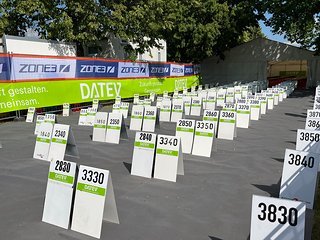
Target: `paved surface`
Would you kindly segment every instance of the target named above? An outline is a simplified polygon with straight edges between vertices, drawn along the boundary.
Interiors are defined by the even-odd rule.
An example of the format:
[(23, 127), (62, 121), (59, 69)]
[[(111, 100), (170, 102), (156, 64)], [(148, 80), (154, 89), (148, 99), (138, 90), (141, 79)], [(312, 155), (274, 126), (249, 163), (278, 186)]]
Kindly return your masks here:
[[(129, 172), (133, 148), (134, 132), (128, 130), (130, 140), (124, 140), (118, 145), (92, 142), (90, 136), (93, 132), (91, 127), (77, 126), (78, 113), (66, 118), (58, 115), (58, 123), (71, 124), (80, 154), (78, 163), (110, 170), (112, 177), (120, 222), (119, 225), (107, 222), (103, 223), (101, 239), (124, 240), (234, 240), (248, 239), (250, 230), (251, 199), (253, 194), (268, 196), (278, 196), (285, 148), (295, 148), (296, 128), (303, 128), (307, 109), (312, 107), (312, 99), (311, 92), (295, 92), (292, 97), (282, 102), (260, 120), (252, 122), (250, 129), (238, 129), (238, 137), (235, 141), (217, 140), (217, 149), (212, 158), (206, 158), (184, 155), (185, 175), (177, 177), (177, 183), (131, 176)], [(94, 239), (70, 230), (66, 230), (41, 222), (49, 163), (32, 159), (35, 140), (33, 133), (35, 124), (30, 124), (23, 122), (9, 122), (0, 125), (0, 140), (3, 146), (0, 153), (0, 239), (51, 240)], [(163, 123), (158, 133), (173, 135), (175, 124)], [(311, 224), (308, 220), (308, 229)]]

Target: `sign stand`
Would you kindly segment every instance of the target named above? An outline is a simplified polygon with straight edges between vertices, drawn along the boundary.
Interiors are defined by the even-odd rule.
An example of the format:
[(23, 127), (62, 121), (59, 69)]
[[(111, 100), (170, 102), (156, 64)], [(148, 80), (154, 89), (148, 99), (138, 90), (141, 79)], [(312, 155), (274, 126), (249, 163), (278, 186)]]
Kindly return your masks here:
[(26, 122), (32, 123), (34, 118), (35, 112), (35, 107), (29, 107), (28, 110), (26, 120)]
[(109, 113), (107, 128), (106, 133), (106, 142), (110, 143), (119, 144), (120, 140), (120, 138), (123, 139), (127, 139), (128, 137), (126, 129), (124, 123), (124, 119), (122, 114), (118, 113)]
[(171, 110), (172, 106), (171, 105), (171, 100), (169, 99), (165, 99), (165, 97), (162, 101), (162, 102), (160, 110), (160, 121), (163, 121), (170, 122)]
[(171, 122), (176, 122), (183, 117), (183, 100), (181, 99), (175, 99), (177, 100), (173, 100), (171, 118)]
[(189, 96), (184, 96), (183, 99), (184, 105), (184, 109), (185, 115), (190, 115), (191, 105), (191, 97)]
[(199, 116), (201, 115), (202, 105), (202, 101), (201, 97), (192, 97), (191, 104), (191, 108), (190, 115), (195, 116)]
[(87, 124), (87, 115), (88, 109), (81, 109), (80, 112), (79, 118), (78, 125), (86, 126)]
[(222, 139), (231, 140), (236, 136), (236, 129), (235, 124), (236, 126), (236, 113), (232, 111), (221, 111), (219, 121), (218, 138)]
[(47, 160), (49, 152), (53, 129), (53, 124), (49, 123), (42, 122), (39, 127), (34, 151), (33, 158), (43, 160)]
[(76, 175), (76, 163), (66, 161), (58, 160), (53, 160), (50, 164), (46, 191), (42, 221), (51, 224), (61, 227), (65, 229), (68, 229), (70, 221), (70, 212), (71, 212), (73, 196), (75, 179)]
[(63, 114), (61, 114), (65, 117), (68, 117), (70, 114), (70, 104), (68, 103), (63, 103)]
[(250, 123), (250, 114), (251, 110), (250, 109), (250, 105), (248, 104), (237, 104), (237, 111), (236, 122), (236, 126), (240, 128), (248, 128)]
[(38, 133), (39, 127), (42, 122), (44, 122), (45, 118), (45, 116), (43, 115), (37, 115), (36, 122), (36, 124), (34, 134), (37, 135)]
[(123, 115), (126, 120), (128, 117), (128, 112), (130, 104), (125, 102), (121, 102), (120, 109), (120, 111)]
[(320, 135), (319, 131), (315, 130), (310, 130), (298, 129), (297, 131), (296, 146), (296, 150), (308, 152), (311, 152), (320, 154)]
[(55, 159), (64, 160), (65, 156), (70, 157), (79, 158), (79, 154), (71, 128), (69, 125), (59, 124), (55, 124), (53, 128), (53, 131), (51, 140), (50, 149), (48, 155), (48, 161), (57, 160)]
[(86, 125), (91, 126), (95, 125), (94, 124), (94, 122), (95, 116), (97, 112), (97, 108), (88, 108), (87, 112), (86, 121)]
[(193, 141), (194, 137), (195, 121), (195, 120), (184, 119), (180, 119), (177, 121), (176, 130), (176, 136), (180, 138), (181, 140), (182, 152), (185, 153), (190, 154), (192, 150)]
[(179, 137), (170, 136), (166, 135), (158, 135), (157, 140), (157, 145), (155, 161), (154, 178), (169, 181), (176, 182), (177, 174), (184, 175), (184, 168), (182, 151)]
[(213, 122), (205, 121), (197, 121), (196, 124), (195, 134), (192, 151), (192, 155), (204, 156), (205, 157), (210, 157), (213, 143), (214, 133), (214, 124)]
[(130, 130), (141, 131), (143, 118), (144, 114), (144, 106), (138, 105), (133, 105), (132, 110), (132, 112), (130, 122)]
[(250, 118), (252, 120), (259, 120), (260, 116), (260, 101), (258, 100), (250, 100), (250, 109), (251, 107)]
[(154, 132), (156, 126), (159, 127), (159, 118), (157, 113), (158, 111), (156, 106), (145, 106), (145, 113), (143, 118), (143, 122), (142, 131), (150, 132)]
[(56, 115), (54, 114), (45, 114), (45, 117), (44, 122), (54, 124), (57, 122), (56, 117)]
[(219, 111), (217, 110), (204, 110), (203, 119), (203, 121), (210, 121), (214, 122), (214, 129), (215, 127), (214, 131), (216, 137), (217, 135), (218, 126), (219, 120), (218, 122), (219, 118)]
[(316, 189), (317, 179), (317, 175), (320, 157), (319, 154), (308, 152), (299, 151), (288, 149), (286, 149), (284, 162), (282, 174), (280, 192), (279, 197), (282, 198), (301, 201), (306, 203), (307, 208), (313, 209)]
[(154, 157), (156, 141), (156, 134), (141, 132), (136, 132), (134, 146), (133, 155), (132, 160), (131, 175), (139, 176), (149, 178), (151, 178), (152, 174), (153, 167), (154, 161)]
[(75, 197), (71, 230), (72, 230), (97, 238), (101, 237), (102, 224), (103, 220), (115, 223), (119, 223), (119, 221), (111, 176), (110, 172), (106, 170), (80, 165), (78, 178)]
[(101, 142), (105, 142), (106, 136), (106, 130), (108, 118), (108, 113), (106, 112), (97, 112), (95, 119), (93, 130), (92, 140), (95, 141)]

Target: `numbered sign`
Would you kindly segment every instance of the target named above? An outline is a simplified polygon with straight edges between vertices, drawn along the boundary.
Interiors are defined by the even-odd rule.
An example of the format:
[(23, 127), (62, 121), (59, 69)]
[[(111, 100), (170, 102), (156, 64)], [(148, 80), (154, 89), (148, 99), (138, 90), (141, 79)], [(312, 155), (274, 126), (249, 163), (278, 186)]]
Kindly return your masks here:
[(202, 109), (206, 109), (207, 97), (207, 91), (205, 90), (203, 90), (199, 92), (198, 95), (200, 98), (202, 102)]
[(26, 120), (26, 122), (30, 122), (29, 123), (33, 122), (35, 111), (35, 107), (29, 107), (28, 110)]
[(48, 156), (48, 160), (50, 161), (58, 159), (60, 160), (64, 160), (66, 156), (78, 158), (79, 156), (78, 151), (73, 134), (73, 133), (69, 125), (61, 124), (55, 124), (53, 130), (51, 141), (50, 148)]
[(155, 100), (155, 93), (153, 92), (151, 92), (149, 98), (153, 103)]
[(196, 124), (195, 129), (195, 133), (192, 151), (192, 155), (204, 156), (205, 157), (210, 157), (213, 143), (214, 133), (214, 122), (206, 121), (197, 121)]
[(260, 118), (260, 102), (259, 100), (255, 100), (251, 99), (250, 102), (250, 108), (251, 110), (250, 115), (250, 119), (253, 120), (259, 120)]
[(156, 142), (156, 134), (149, 133), (143, 132), (136, 132), (134, 146), (133, 154), (131, 171), (131, 175), (141, 176), (142, 177), (151, 178), (152, 174), (154, 159), (155, 148)]
[(121, 102), (121, 96), (116, 96), (115, 100), (115, 104), (119, 104), (120, 106)]
[(237, 104), (237, 110), (236, 123), (236, 127), (243, 128), (248, 128), (250, 123), (250, 111), (251, 113), (250, 105), (248, 104)]
[(56, 115), (54, 114), (45, 114), (45, 117), (44, 122), (54, 124), (56, 123)]
[(163, 93), (163, 97), (166, 98), (168, 98), (168, 91), (164, 91)]
[(175, 99), (177, 100), (173, 100), (172, 109), (171, 118), (171, 122), (176, 122), (183, 117), (183, 100), (181, 99)]
[(88, 108), (87, 113), (86, 121), (86, 125), (91, 126), (95, 125), (94, 124), (95, 116), (97, 112), (97, 109), (95, 108)]
[(241, 99), (242, 98), (241, 87), (242, 86), (236, 86), (234, 87), (235, 91), (235, 95), (234, 96), (235, 100)]
[(99, 109), (99, 100), (97, 99), (93, 99), (92, 109), (93, 108), (97, 110)]
[(120, 138), (124, 139), (128, 139), (126, 129), (124, 124), (124, 120), (122, 114), (118, 113), (109, 113), (108, 120), (107, 128), (106, 133), (106, 142), (110, 143), (119, 144), (120, 140)]
[(279, 104), (279, 94), (278, 90), (273, 90), (274, 98), (274, 104), (275, 106)]
[(261, 115), (262, 115), (266, 114), (267, 110), (267, 97), (263, 96), (259, 97), (258, 96), (258, 101), (259, 99), (261, 106), (260, 104)]
[(156, 107), (160, 109), (162, 105), (162, 102), (163, 98), (161, 97), (157, 97), (156, 106)]
[(132, 108), (132, 110), (130, 122), (130, 130), (141, 131), (143, 119), (144, 113), (144, 106), (136, 105), (135, 104)]
[(66, 117), (70, 115), (70, 104), (68, 103), (63, 103), (63, 116)]
[(49, 154), (51, 140), (53, 128), (53, 124), (49, 123), (42, 122), (39, 127), (34, 151), (33, 158), (43, 160), (47, 160), (48, 158), (48, 152)]
[(297, 132), (296, 146), (296, 150), (308, 152), (319, 153), (320, 155), (320, 132), (316, 130), (308, 130), (298, 129)]
[(125, 120), (126, 119), (128, 118), (128, 113), (130, 104), (125, 102), (121, 102), (120, 109), (120, 114), (121, 112)]
[(182, 152), (190, 154), (191, 153), (194, 135), (195, 124), (195, 120), (184, 119), (180, 119), (177, 121), (176, 130), (176, 136), (179, 137), (180, 137), (181, 141), (182, 148)]
[(42, 221), (51, 224), (61, 227), (65, 229), (68, 229), (70, 221), (70, 216), (72, 204), (74, 185), (75, 181), (76, 169), (76, 163), (60, 160), (53, 160), (50, 164), (46, 191)]
[(218, 134), (218, 138), (222, 139), (231, 140), (235, 137), (236, 125), (236, 113), (232, 111), (226, 111), (222, 110), (220, 114), (219, 123)]
[(180, 138), (172, 136), (164, 135), (158, 135), (157, 140), (157, 144), (155, 161), (154, 178), (159, 179), (176, 182), (177, 174), (184, 175), (183, 156), (181, 151)]
[(305, 216), (306, 207), (305, 203), (300, 202), (269, 197), (265, 197), (261, 196), (253, 195), (252, 200), (251, 224), (250, 239), (259, 240), (273, 239), (290, 240), (304, 240)]
[(314, 203), (317, 180), (317, 174), (319, 165), (319, 161), (320, 157), (319, 154), (308, 152), (299, 151), (288, 149), (286, 149), (283, 169), (282, 174), (281, 184), (279, 197), (282, 198), (294, 200), (301, 201), (306, 203), (307, 208), (313, 209)]
[(87, 113), (88, 109), (81, 109), (80, 112), (79, 118), (78, 125), (81, 125), (86, 126), (87, 124)]
[(204, 110), (203, 119), (205, 121), (210, 121), (214, 122), (214, 131), (216, 137), (217, 134), (218, 125), (219, 115), (219, 111), (217, 110)]
[(189, 96), (184, 96), (183, 99), (184, 107), (184, 111), (185, 115), (190, 115), (191, 105), (191, 97)]
[(106, 130), (108, 118), (108, 113), (104, 112), (97, 112), (95, 117), (93, 129), (93, 133), (92, 140), (95, 141), (101, 142), (105, 142), (106, 136)]
[(307, 117), (305, 127), (305, 129), (312, 130), (319, 130), (320, 126), (320, 111), (310, 110), (308, 110), (307, 113)]
[(214, 110), (216, 106), (216, 91), (209, 91), (207, 95), (206, 104), (206, 108), (204, 109), (210, 110)]
[(313, 106), (313, 110), (320, 110), (320, 103), (319, 103), (315, 101)]
[(248, 86), (242, 86), (241, 91), (241, 92), (243, 98), (247, 98), (248, 94)]
[(152, 102), (151, 99), (147, 98), (145, 98), (143, 102), (143, 105), (146, 106), (151, 106)]
[(162, 102), (160, 110), (160, 121), (164, 121), (168, 122), (170, 121), (171, 113), (171, 100), (169, 99), (163, 99)]
[(139, 105), (138, 104), (140, 100), (139, 99), (139, 94), (134, 94), (133, 104), (135, 105)]
[(109, 170), (100, 169), (81, 165), (79, 169), (79, 173), (77, 181), (71, 229), (78, 232), (97, 238), (101, 238), (102, 221), (104, 220), (116, 223), (119, 223), (119, 221), (111, 176)]
[(38, 134), (39, 127), (42, 122), (44, 122), (45, 116), (43, 115), (37, 115), (36, 122), (36, 124), (34, 134), (38, 135), (36, 134)]
[(274, 106), (274, 94), (272, 93), (268, 93), (266, 94), (267, 100), (267, 106), (268, 110), (272, 110)]
[(191, 108), (190, 115), (195, 116), (200, 116), (202, 111), (202, 101), (201, 97), (192, 97), (191, 104)]
[(157, 107), (155, 106), (145, 106), (145, 110), (144, 114), (143, 121), (142, 131), (150, 132), (154, 132), (157, 125), (159, 126), (159, 120), (157, 112)]
[(222, 106), (222, 110), (228, 111), (232, 111), (235, 112), (236, 110), (236, 105), (232, 103), (224, 103)]
[(225, 102), (225, 93), (223, 92), (218, 91), (217, 96), (216, 105), (219, 106), (223, 106), (223, 105)]
[(115, 103), (114, 105), (113, 103), (112, 113), (120, 113), (121, 103)]
[(227, 88), (226, 97), (226, 102), (229, 103), (233, 103), (234, 101), (234, 88)]

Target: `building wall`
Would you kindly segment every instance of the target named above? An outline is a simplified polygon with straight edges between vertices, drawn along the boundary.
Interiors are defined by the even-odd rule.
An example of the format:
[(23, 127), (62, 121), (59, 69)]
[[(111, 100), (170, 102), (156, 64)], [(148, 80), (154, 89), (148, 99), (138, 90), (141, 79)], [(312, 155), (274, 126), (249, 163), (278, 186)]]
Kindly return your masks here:
[(43, 55), (54, 56), (76, 56), (76, 45), (68, 43), (62, 43), (55, 41), (49, 41), (40, 39), (20, 37), (4, 35), (3, 37), (4, 49), (6, 53), (25, 54)]

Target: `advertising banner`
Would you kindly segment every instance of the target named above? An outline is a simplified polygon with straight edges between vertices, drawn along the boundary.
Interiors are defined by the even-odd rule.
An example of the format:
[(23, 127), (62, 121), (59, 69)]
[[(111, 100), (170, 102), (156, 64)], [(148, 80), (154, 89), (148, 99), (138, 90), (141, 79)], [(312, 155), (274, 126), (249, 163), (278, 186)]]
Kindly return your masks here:
[(184, 76), (184, 65), (172, 64), (171, 63), (170, 76)]
[(76, 59), (68, 58), (45, 58), (40, 56), (38, 57), (26, 57), (12, 56), (11, 59), (11, 80), (29, 80), (52, 79), (66, 79), (75, 78), (76, 63)]
[(136, 62), (119, 62), (118, 74), (118, 78), (138, 78), (149, 77), (149, 72), (148, 63)]
[(149, 63), (149, 73), (150, 77), (166, 77), (170, 76), (170, 64), (163, 64)]
[(189, 76), (189, 77), (156, 78), (149, 78), (121, 79), (85, 79), (81, 80), (77, 79), (71, 79), (59, 81), (10, 82), (6, 83), (0, 83), (0, 113), (13, 111), (16, 110), (26, 109), (31, 106), (35, 108), (62, 105), (66, 102), (71, 103), (91, 102), (94, 99), (104, 100), (115, 99), (116, 96), (120, 96), (123, 98), (129, 98), (134, 96), (134, 94), (139, 94), (140, 96), (147, 95), (151, 92), (158, 94), (162, 93), (164, 91), (170, 91), (172, 92), (177, 88), (181, 90), (185, 87), (189, 88), (194, 85), (197, 85), (199, 81), (196, 76)]
[(187, 76), (194, 75), (194, 66), (192, 65), (184, 65), (184, 75)]
[(76, 66), (76, 78), (117, 78), (118, 74), (118, 62), (105, 61), (101, 60), (85, 60), (77, 59)]
[(0, 80), (10, 80), (10, 69), (9, 58), (4, 56), (0, 56)]

